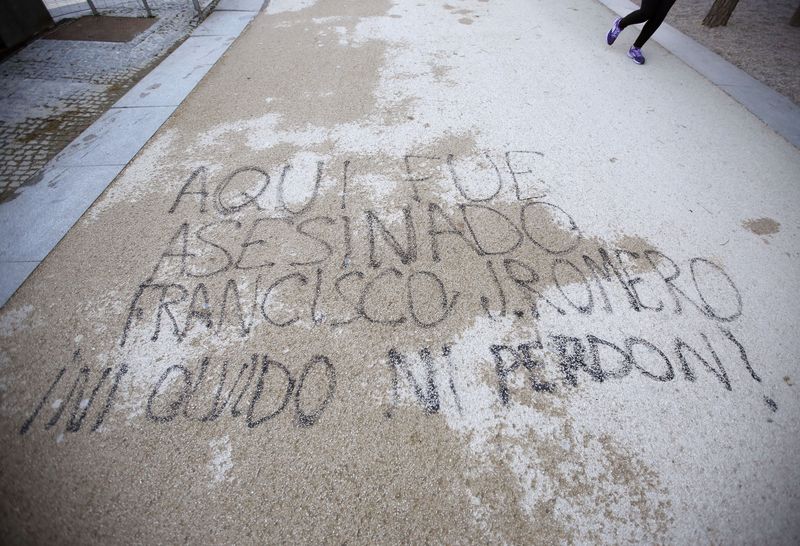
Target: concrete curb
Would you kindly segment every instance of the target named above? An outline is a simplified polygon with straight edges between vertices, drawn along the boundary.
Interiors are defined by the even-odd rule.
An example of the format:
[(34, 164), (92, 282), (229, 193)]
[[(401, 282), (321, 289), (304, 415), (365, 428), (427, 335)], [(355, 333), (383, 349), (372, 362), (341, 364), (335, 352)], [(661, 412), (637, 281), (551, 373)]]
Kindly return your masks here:
[(265, 5), (264, 0), (221, 0), (215, 9), (182, 44), (40, 171), (37, 182), (19, 188), (12, 199), (0, 204), (0, 278), (0, 307), (2, 307), (53, 248), (163, 124)]
[[(800, 148), (800, 108), (787, 98), (754, 78), (689, 37), (667, 24), (663, 24), (653, 37), (664, 48), (724, 91), (781, 136), (796, 147)], [(621, 16), (639, 8), (628, 0), (597, 0), (609, 9)]]

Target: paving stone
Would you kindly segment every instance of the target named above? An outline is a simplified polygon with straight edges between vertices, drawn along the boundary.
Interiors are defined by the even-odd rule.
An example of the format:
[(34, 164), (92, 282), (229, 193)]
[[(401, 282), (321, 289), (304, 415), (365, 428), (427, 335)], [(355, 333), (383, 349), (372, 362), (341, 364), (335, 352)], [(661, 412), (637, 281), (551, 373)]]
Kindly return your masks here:
[(67, 147), (54, 159), (53, 164), (61, 166), (78, 166), (123, 165), (127, 163), (169, 116), (176, 107), (167, 106), (165, 107), (130, 108), (111, 108), (76, 140)]
[(40, 261), (10, 262), (6, 262), (0, 261), (0, 305), (4, 304), (13, 294), (22, 283), (38, 265)]
[[(21, 188), (11, 201), (0, 203), (0, 231), (5, 235), (0, 241), (0, 261), (41, 261), (90, 205), (121, 170), (121, 166), (106, 167), (74, 167), (49, 169), (36, 183)], [(42, 216), (41, 210), (47, 210), (48, 214)], [(33, 223), (35, 228), (29, 229)]]
[[(161, 2), (154, 24), (129, 42), (117, 43), (39, 39), (0, 63), (0, 200), (7, 198), (90, 125), (133, 85), (147, 68), (157, 62), (178, 42), (187, 36), (200, 22), (190, 3)], [(114, 15), (142, 15), (136, 9), (113, 10)], [(207, 68), (194, 75), (198, 80)]]
[(222, 36), (210, 36), (208, 37), (190, 37), (162, 63), (128, 92), (116, 105), (121, 107), (142, 106), (177, 106), (187, 94), (207, 72), (229, 46), (234, 38)]
[(192, 36), (238, 36), (247, 24), (251, 21), (256, 12), (245, 12), (223, 11), (212, 13), (204, 22), (204, 23), (193, 32)]
[(259, 11), (266, 2), (263, 0), (221, 0), (215, 9), (218, 11)]

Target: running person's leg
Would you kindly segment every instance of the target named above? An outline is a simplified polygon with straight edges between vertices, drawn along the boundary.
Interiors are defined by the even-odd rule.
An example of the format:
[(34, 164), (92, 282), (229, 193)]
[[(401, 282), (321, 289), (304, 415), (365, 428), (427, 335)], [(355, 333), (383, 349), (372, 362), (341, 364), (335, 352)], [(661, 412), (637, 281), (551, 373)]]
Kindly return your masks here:
[(639, 49), (649, 40), (665, 19), (675, 0), (655, 0), (656, 5), (651, 14), (648, 18), (639, 36), (634, 43), (634, 48)]
[(645, 64), (645, 59), (640, 48), (649, 40), (665, 19), (667, 14), (676, 0), (642, 0), (640, 9), (630, 13), (626, 17), (615, 20), (613, 25), (607, 36), (607, 41), (609, 45), (613, 44), (624, 28), (631, 25), (645, 23), (643, 28), (627, 55), (638, 64)]
[(612, 45), (624, 28), (628, 26), (643, 23), (655, 16), (661, 0), (642, 0), (640, 9), (633, 11), (626, 16), (615, 20), (607, 36), (607, 44)]
[(642, 0), (640, 9), (632, 12), (620, 20), (619, 25), (620, 29), (623, 30), (628, 26), (643, 23), (655, 16), (659, 7), (660, 0)]

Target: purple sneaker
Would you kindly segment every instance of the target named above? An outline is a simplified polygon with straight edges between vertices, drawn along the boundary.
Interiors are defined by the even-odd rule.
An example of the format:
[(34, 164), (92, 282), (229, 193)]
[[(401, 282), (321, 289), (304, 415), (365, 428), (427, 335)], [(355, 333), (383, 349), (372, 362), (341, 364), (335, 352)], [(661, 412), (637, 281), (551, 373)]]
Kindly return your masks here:
[(636, 64), (641, 65), (645, 64), (645, 58), (642, 53), (640, 48), (631, 47), (628, 53), (628, 55)]
[(614, 22), (612, 26), (607, 35), (607, 41), (608, 45), (612, 45), (620, 34), (622, 30), (619, 25), (621, 18), (617, 18)]

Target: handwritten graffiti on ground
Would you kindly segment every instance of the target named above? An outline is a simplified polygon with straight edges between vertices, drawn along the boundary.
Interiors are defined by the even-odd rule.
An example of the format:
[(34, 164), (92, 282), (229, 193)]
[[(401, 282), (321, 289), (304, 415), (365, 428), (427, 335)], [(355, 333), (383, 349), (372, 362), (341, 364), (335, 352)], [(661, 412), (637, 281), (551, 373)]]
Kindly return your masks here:
[[(548, 200), (546, 184), (534, 175), (534, 163), (543, 155), (534, 151), (509, 151), (464, 159), (453, 154), (405, 156), (401, 189), (377, 199), (368, 172), (359, 175), (357, 159), (237, 167), (214, 177), (202, 165), (176, 184), (175, 199), (165, 205), (164, 218), (176, 227), (152, 261), (151, 273), (133, 288), (118, 340), (119, 362), (97, 370), (83, 364), (79, 350), (59, 369), (18, 431), (27, 435), (38, 421), (48, 430), (61, 422), (67, 432), (97, 431), (110, 413), (138, 349), (153, 344), (174, 349), (172, 359), (144, 385), (145, 417), (163, 425), (182, 418), (206, 423), (225, 417), (241, 418), (252, 429), (283, 416), (304, 428), (317, 424), (335, 399), (344, 358), (379, 360), (382, 385), (386, 385), (385, 416), (392, 419), (405, 391), (426, 415), (439, 412), (444, 392), (458, 412), (469, 411), (459, 392), (458, 372), (468, 359), (490, 370), (497, 403), (507, 406), (514, 395), (509, 388), (520, 377), (536, 396), (551, 396), (586, 382), (602, 383), (639, 375), (656, 383), (711, 377), (727, 390), (733, 390), (729, 369), (736, 368), (760, 383), (736, 324), (743, 311), (742, 295), (724, 267), (705, 257), (671, 258), (639, 238), (626, 237), (615, 243), (584, 235), (578, 220), (562, 206)], [(462, 355), (453, 342), (479, 319), (497, 324), (498, 337)], [(289, 338), (316, 348), (296, 363), (282, 360), (278, 349)], [(630, 322), (658, 324), (658, 342), (640, 329), (620, 334)], [(205, 352), (188, 349), (200, 339)], [(764, 398), (769, 408), (778, 409), (773, 399)], [(706, 324), (699, 332), (684, 325)], [(619, 323), (613, 334), (603, 325)], [(677, 332), (663, 341), (670, 326)]]

